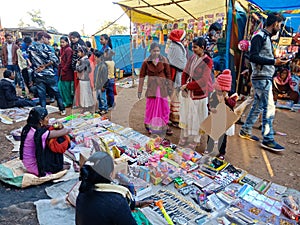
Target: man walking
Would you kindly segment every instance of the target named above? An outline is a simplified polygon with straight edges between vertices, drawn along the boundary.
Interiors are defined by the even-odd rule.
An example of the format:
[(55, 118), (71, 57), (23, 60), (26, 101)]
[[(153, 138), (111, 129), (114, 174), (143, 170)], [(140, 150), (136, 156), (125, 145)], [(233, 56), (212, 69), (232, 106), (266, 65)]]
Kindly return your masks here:
[(29, 59), (32, 64), (32, 68), (34, 71), (34, 81), (38, 94), (41, 107), (46, 107), (46, 93), (48, 92), (49, 95), (53, 94), (55, 96), (61, 115), (65, 115), (66, 113), (62, 98), (59, 92), (57, 84), (55, 78), (55, 74), (53, 69), (53, 65), (58, 63), (58, 59), (55, 54), (45, 43), (52, 37), (46, 32), (42, 31), (37, 33), (37, 42), (31, 45), (28, 49)]
[(250, 59), (252, 70), (252, 83), (254, 90), (254, 100), (250, 111), (245, 122), (240, 131), (239, 136), (246, 139), (257, 141), (259, 141), (258, 137), (251, 135), (252, 128), (257, 119), (260, 112), (262, 109), (262, 133), (263, 139), (261, 146), (266, 149), (273, 151), (283, 151), (285, 148), (274, 141), (273, 121), (275, 113), (275, 106), (272, 91), (272, 80), (275, 70), (274, 65), (278, 66), (286, 64), (289, 61), (278, 58), (274, 59), (273, 47), (271, 37), (277, 34), (281, 27), (282, 22), (284, 19), (282, 15), (278, 13), (270, 13), (266, 21), (265, 28), (261, 30), (251, 39)]

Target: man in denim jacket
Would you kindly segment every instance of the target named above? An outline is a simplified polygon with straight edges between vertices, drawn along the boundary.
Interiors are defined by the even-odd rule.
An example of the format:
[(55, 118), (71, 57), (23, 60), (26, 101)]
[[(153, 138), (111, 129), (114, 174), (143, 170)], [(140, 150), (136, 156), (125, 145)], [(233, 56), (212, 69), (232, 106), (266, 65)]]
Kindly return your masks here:
[(265, 28), (254, 35), (251, 41), (250, 58), (251, 66), (253, 71), (251, 79), (255, 94), (251, 109), (248, 115), (245, 123), (240, 131), (239, 136), (246, 139), (257, 141), (259, 141), (259, 138), (251, 134), (252, 128), (257, 119), (262, 109), (262, 133), (263, 139), (261, 146), (266, 149), (273, 151), (283, 151), (285, 148), (274, 141), (273, 121), (275, 113), (275, 106), (272, 91), (272, 80), (275, 70), (275, 65), (278, 66), (286, 64), (289, 61), (278, 58), (274, 59), (273, 47), (271, 39), (272, 36), (277, 34), (280, 29), (282, 22), (284, 19), (282, 15), (278, 13), (270, 13), (266, 21)]

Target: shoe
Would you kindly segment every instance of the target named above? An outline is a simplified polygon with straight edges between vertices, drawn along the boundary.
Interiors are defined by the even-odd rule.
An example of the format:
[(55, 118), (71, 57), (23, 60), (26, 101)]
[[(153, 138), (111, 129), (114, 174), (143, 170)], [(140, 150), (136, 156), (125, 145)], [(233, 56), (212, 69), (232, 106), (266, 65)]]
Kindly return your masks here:
[(102, 110), (101, 112), (100, 110), (100, 115), (103, 115), (107, 113), (107, 111), (106, 110)]
[(66, 115), (66, 110), (63, 110), (59, 113), (63, 116)]
[(169, 127), (166, 132), (167, 135), (169, 136), (173, 135), (173, 132)]
[(220, 153), (216, 155), (216, 159), (217, 158), (221, 160), (225, 160), (225, 155)]
[(285, 150), (285, 148), (274, 141), (270, 141), (272, 142), (263, 142), (261, 143), (261, 147), (265, 148), (265, 149), (273, 151), (280, 152)]
[(248, 134), (242, 130), (240, 130), (239, 136), (242, 138), (253, 141), (259, 141), (259, 138), (257, 136)]
[(244, 122), (240, 119), (234, 124), (240, 125), (244, 125)]

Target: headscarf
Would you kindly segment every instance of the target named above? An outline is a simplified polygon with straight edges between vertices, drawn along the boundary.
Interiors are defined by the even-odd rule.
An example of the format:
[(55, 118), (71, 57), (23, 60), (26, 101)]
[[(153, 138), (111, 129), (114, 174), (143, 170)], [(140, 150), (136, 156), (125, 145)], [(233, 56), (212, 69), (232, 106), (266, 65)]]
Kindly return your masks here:
[[(281, 70), (277, 73), (277, 75), (274, 79), (276, 85), (280, 85), (282, 86), (288, 84), (289, 84), (290, 87), (293, 91), (294, 89), (292, 83), (292, 79), (290, 71), (286, 68), (285, 68)], [(281, 76), (280, 78), (281, 73), (285, 72), (283, 71), (287, 71), (287, 78), (286, 76), (285, 80), (282, 80)]]

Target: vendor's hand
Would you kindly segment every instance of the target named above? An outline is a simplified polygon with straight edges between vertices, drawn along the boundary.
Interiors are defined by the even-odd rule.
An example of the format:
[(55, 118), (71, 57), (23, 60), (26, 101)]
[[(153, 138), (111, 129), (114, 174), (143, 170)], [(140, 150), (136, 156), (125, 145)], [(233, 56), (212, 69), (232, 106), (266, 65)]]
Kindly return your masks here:
[(141, 99), (142, 92), (138, 92), (138, 99)]
[(136, 205), (138, 208), (142, 208), (147, 207), (153, 203), (154, 203), (154, 200), (147, 200), (143, 201), (138, 201), (137, 200)]
[(276, 58), (275, 60), (275, 64), (274, 65), (278, 66), (283, 65), (289, 62), (291, 60), (284, 60), (280, 58)]
[(181, 90), (185, 90), (187, 86), (187, 84), (185, 84), (180, 87)]
[(39, 66), (36, 70), (36, 72), (40, 72), (44, 70), (46, 68), (44, 67), (46, 66), (43, 65)]

